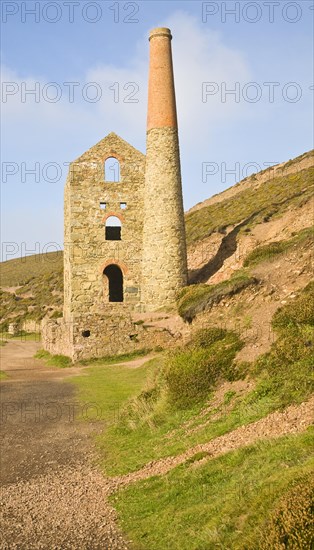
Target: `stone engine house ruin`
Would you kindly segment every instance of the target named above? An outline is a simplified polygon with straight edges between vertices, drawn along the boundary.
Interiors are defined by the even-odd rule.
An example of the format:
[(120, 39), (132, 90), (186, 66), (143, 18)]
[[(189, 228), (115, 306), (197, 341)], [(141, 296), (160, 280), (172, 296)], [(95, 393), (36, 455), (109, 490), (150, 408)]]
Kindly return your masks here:
[(173, 308), (177, 291), (187, 284), (187, 263), (176, 107), (171, 46), (171, 31), (165, 28), (157, 28), (150, 32), (150, 54), (146, 156), (112, 132), (71, 164), (65, 188), (64, 207), (64, 317), (57, 319), (44, 319), (42, 327), (43, 345), (50, 353), (70, 356), (74, 360), (130, 351), (137, 348), (162, 343), (166, 336), (144, 328), (141, 324), (134, 322), (134, 314), (159, 311)]

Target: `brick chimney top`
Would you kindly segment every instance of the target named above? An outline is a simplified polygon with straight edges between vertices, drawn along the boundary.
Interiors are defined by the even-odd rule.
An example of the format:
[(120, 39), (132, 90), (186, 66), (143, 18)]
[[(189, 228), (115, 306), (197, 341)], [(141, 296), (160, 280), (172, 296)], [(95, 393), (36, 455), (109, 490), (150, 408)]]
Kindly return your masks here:
[(172, 38), (171, 32), (169, 28), (165, 28), (161, 27), (160, 28), (156, 28), (151, 30), (149, 36), (149, 40), (156, 36), (165, 36), (170, 37), (171, 40)]
[(170, 29), (166, 28), (156, 28), (150, 31), (149, 39), (150, 41), (150, 56), (149, 75), (148, 98), (147, 130), (155, 128), (177, 128), (177, 119), (173, 69), (172, 60), (171, 41), (172, 37)]

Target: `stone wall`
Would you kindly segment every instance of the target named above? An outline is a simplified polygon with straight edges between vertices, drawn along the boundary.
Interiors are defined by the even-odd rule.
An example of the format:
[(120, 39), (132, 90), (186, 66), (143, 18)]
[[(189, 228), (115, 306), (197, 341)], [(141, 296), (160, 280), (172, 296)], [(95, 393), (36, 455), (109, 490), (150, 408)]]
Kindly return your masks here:
[(81, 316), (71, 322), (66, 322), (64, 318), (54, 319), (45, 319), (42, 323), (42, 339), (45, 343), (45, 349), (51, 353), (69, 356), (74, 361), (84, 359), (102, 357), (108, 355), (122, 354), (142, 349), (153, 349), (159, 346), (168, 348), (177, 344), (178, 336), (172, 335), (170, 331), (163, 329), (134, 323), (131, 318), (122, 312), (110, 315), (105, 317), (92, 314), (85, 317)]
[(26, 320), (22, 322), (21, 329), (26, 332), (29, 333), (40, 333), (41, 329), (41, 323), (42, 322), (31, 319), (26, 319)]
[[(73, 315), (77, 317), (89, 313), (106, 315), (110, 310), (112, 304), (109, 302), (107, 277), (102, 273), (107, 265), (115, 264), (122, 270), (124, 282), (124, 302), (132, 308), (139, 307), (141, 296), (141, 268), (142, 246), (144, 177), (145, 156), (115, 134), (111, 133), (104, 139), (71, 164), (65, 190), (65, 229), (64, 260), (64, 280), (65, 284), (64, 315), (66, 321), (71, 321)], [(120, 182), (106, 182), (104, 175), (104, 163), (108, 157), (115, 157), (120, 163)], [(105, 240), (105, 221), (111, 216), (121, 219), (121, 240)], [(106, 203), (106, 208), (102, 209), (99, 203)], [(121, 210), (121, 203), (126, 205), (126, 209)]]

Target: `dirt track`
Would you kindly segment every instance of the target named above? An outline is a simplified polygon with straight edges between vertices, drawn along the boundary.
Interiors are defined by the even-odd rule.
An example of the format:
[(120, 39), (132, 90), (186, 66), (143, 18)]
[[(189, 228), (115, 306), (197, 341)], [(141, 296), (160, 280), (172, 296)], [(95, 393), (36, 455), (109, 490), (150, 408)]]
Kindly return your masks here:
[(76, 401), (74, 384), (64, 382), (69, 377), (82, 371), (76, 368), (62, 369), (48, 367), (32, 357), (40, 345), (34, 342), (11, 341), (1, 349), (1, 369), (8, 374), (8, 378), (1, 382), (1, 439), (0, 476), (2, 488), (1, 495), (1, 523), (2, 535), (0, 543), (1, 549), (84, 549), (123, 549), (127, 548), (116, 526), (115, 512), (108, 504), (106, 497), (108, 490), (106, 481), (93, 464), (93, 444), (91, 436), (101, 428), (101, 422), (80, 422), (77, 417), (81, 407)]

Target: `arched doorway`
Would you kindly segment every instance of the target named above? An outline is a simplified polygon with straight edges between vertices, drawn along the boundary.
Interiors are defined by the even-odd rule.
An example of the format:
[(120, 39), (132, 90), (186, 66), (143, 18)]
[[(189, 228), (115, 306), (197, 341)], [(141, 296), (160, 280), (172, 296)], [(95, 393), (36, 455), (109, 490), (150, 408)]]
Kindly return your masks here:
[(111, 264), (104, 269), (103, 274), (108, 278), (109, 284), (109, 302), (123, 302), (123, 275), (121, 269), (116, 264)]

